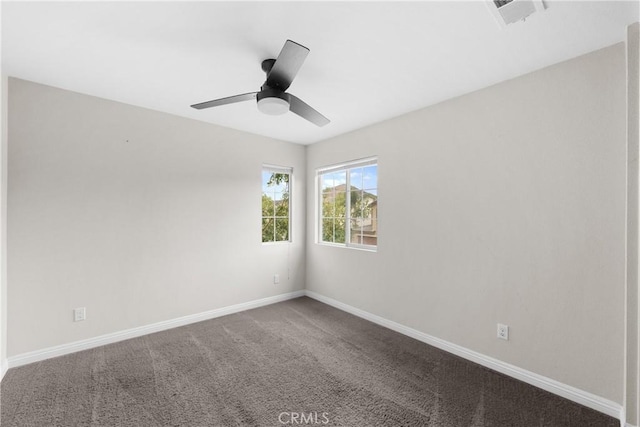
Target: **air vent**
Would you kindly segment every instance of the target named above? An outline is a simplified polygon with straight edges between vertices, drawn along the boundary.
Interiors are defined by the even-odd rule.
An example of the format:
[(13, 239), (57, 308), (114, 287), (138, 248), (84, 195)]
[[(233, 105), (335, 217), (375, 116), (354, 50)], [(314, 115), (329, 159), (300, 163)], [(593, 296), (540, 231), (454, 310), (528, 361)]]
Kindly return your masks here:
[(533, 13), (543, 11), (544, 7), (542, 0), (494, 0), (486, 2), (499, 25), (504, 28), (507, 25), (524, 20)]

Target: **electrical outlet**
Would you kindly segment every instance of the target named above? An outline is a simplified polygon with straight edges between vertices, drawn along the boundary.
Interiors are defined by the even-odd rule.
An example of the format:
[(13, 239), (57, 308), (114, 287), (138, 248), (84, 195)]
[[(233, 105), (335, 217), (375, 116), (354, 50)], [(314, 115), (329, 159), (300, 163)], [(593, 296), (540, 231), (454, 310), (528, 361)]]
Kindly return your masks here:
[(278, 284), (280, 283), (280, 279), (279, 274), (275, 274), (273, 280), (274, 284)]
[(506, 325), (498, 323), (497, 326), (497, 337), (501, 339), (508, 340), (509, 338), (509, 329), (508, 325)]
[(85, 306), (80, 308), (75, 308), (73, 311), (74, 318), (74, 322), (83, 321), (86, 319), (86, 310)]

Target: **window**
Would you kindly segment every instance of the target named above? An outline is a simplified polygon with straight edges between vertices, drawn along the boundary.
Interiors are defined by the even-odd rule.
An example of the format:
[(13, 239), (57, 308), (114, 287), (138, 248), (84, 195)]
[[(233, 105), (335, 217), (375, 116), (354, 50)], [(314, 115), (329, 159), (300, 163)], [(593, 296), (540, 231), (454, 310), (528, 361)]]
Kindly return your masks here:
[(292, 170), (293, 169), (273, 166), (263, 166), (262, 173), (262, 242), (273, 242), (290, 241), (290, 194)]
[(378, 198), (377, 159), (371, 158), (342, 165), (324, 168), (317, 171), (319, 190), (319, 243), (328, 243), (343, 246), (373, 249), (377, 248), (378, 214)]

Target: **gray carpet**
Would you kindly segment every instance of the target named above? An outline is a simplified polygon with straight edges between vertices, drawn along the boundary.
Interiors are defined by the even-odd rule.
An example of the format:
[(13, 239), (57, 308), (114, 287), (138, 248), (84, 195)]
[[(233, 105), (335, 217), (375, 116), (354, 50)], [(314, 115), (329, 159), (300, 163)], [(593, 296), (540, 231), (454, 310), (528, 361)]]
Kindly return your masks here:
[(109, 345), (9, 370), (0, 386), (1, 426), (258, 426), (307, 425), (373, 426), (620, 426), (617, 420), (525, 384), (308, 298), (293, 300)]

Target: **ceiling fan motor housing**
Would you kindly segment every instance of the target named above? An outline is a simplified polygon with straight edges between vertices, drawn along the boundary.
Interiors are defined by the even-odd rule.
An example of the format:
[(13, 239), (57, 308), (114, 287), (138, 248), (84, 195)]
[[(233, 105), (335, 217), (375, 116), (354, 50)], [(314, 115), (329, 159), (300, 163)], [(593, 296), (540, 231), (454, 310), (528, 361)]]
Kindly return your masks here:
[(276, 61), (276, 59), (266, 59), (262, 61), (261, 66), (262, 70), (268, 75)]
[(287, 113), (290, 108), (290, 98), (289, 94), (279, 90), (268, 88), (269, 89), (264, 89), (257, 93), (257, 101), (258, 109), (265, 114), (274, 115), (279, 115)]

